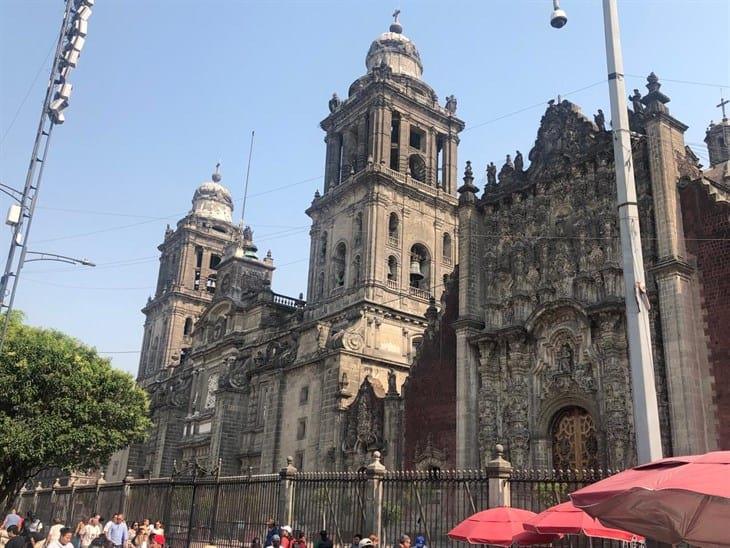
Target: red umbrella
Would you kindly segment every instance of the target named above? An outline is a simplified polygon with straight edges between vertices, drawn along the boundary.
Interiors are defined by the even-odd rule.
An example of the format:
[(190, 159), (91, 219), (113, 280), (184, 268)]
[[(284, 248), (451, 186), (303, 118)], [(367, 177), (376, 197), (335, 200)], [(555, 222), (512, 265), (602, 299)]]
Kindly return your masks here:
[(570, 495), (575, 505), (610, 526), (631, 530), (653, 539), (672, 544), (684, 541), (692, 544), (703, 545), (730, 546), (730, 451), (719, 451), (700, 455), (667, 458), (636, 467), (581, 489)]
[(519, 541), (522, 545), (533, 544), (546, 544), (561, 537), (561, 535), (520, 535), (525, 533), (524, 522), (536, 516), (535, 512), (509, 507), (497, 507), (476, 513), (460, 523), (449, 532), (448, 536), (455, 540), (467, 542), (474, 544), (489, 544), (508, 547)]
[(644, 541), (643, 537), (634, 534), (623, 530), (604, 527), (598, 520), (588, 515), (582, 510), (575, 507), (572, 502), (565, 502), (552, 507), (544, 511), (525, 523), (526, 530), (544, 534), (581, 534), (590, 537), (602, 538), (629, 542), (635, 540)]

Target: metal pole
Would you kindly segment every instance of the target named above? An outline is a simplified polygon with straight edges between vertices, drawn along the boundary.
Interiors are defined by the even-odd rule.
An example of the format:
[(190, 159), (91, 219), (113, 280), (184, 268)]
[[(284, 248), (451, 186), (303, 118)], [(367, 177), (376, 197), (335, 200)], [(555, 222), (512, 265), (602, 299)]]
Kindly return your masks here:
[(255, 131), (252, 131), (251, 136), (249, 154), (246, 173), (244, 188), (244, 195), (242, 204), (241, 217), (241, 222), (244, 223), (245, 221), (245, 213), (247, 198), (247, 194), (249, 182), (250, 170), (252, 157), (252, 153), (254, 141)]
[[(72, 12), (73, 0), (67, 0), (65, 10), (63, 22), (59, 33), (55, 55), (47, 87), (46, 93), (23, 191), (20, 201), (21, 213), (18, 223), (14, 227), (4, 273), (0, 281), (0, 310), (4, 304), (10, 277), (14, 278), (12, 292), (3, 323), (2, 333), (0, 335), (0, 353), (3, 345), (18, 279), (24, 257), (37, 195), (48, 149), (51, 134), (54, 123), (49, 123), (47, 131), (43, 128), (48, 122), (48, 109), (54, 93), (55, 77), (58, 71), (64, 38)], [(16, 271), (12, 272), (15, 254), (17, 246), (22, 246), (23, 250)], [(37, 155), (42, 141), (45, 136), (46, 140), (42, 160)], [(38, 163), (42, 164), (34, 186), (35, 171)], [(24, 230), (24, 219), (27, 215), (28, 223)]]
[(616, 0), (603, 0), (605, 35), (609, 89), (613, 135), (619, 218), (625, 288), (626, 314), (637, 454), (639, 464), (662, 458), (659, 417), (654, 377), (650, 328), (645, 286), (644, 271), (630, 136)]

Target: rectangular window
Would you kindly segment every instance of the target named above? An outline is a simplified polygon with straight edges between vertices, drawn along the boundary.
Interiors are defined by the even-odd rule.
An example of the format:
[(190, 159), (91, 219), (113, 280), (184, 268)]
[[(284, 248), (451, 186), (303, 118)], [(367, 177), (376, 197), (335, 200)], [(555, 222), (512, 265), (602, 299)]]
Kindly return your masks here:
[(297, 427), (297, 431), (296, 438), (297, 440), (301, 440), (305, 439), (306, 435), (306, 418), (301, 418), (298, 420)]
[(304, 451), (297, 451), (295, 454), (294, 465), (297, 469), (298, 471), (302, 471), (304, 466)]
[(309, 399), (309, 386), (303, 386), (300, 391), (299, 404), (302, 405), (307, 404)]
[(412, 127), (411, 126), (410, 131), (409, 143), (411, 147), (421, 150), (422, 145), (424, 140), (424, 134), (416, 128)]

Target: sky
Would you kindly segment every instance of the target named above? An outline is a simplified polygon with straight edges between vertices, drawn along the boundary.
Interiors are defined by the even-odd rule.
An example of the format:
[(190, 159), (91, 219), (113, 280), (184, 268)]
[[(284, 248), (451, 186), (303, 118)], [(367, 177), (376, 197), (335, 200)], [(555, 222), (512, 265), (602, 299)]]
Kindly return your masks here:
[[(527, 158), (548, 100), (561, 95), (579, 105), (589, 117), (599, 108), (609, 112), (601, 2), (597, 0), (561, 0), (570, 21), (559, 31), (550, 27), (551, 0), (388, 1), (99, 0), (93, 10), (86, 45), (70, 80), (74, 87), (65, 123), (54, 132), (28, 248), (91, 259), (97, 268), (77, 267), (50, 262), (30, 262), (23, 271), (15, 303), (29, 323), (61, 330), (99, 349), (117, 367), (136, 374), (144, 319), (140, 310), (155, 287), (159, 251), (165, 228), (189, 212), (193, 193), (221, 160), (223, 182), (233, 192), (239, 218), (251, 131), (256, 131), (246, 216), (260, 251), (271, 250), (276, 263), (273, 291), (294, 296), (306, 291), (309, 219), (304, 213), (317, 187), (321, 190), (324, 165), (324, 134), (317, 124), (327, 115), (327, 102), (334, 91), (344, 98), (351, 82), (365, 73), (364, 59), (372, 40), (388, 28), (394, 8), (400, 8), (404, 33), (417, 44), (424, 66), (424, 78), (442, 99), (453, 93), (458, 99), (458, 116), (466, 122), (459, 149), (459, 170), (471, 159), (481, 182), (488, 161), (501, 165), (506, 154), (521, 150)], [(730, 96), (730, 0), (618, 0), (627, 86), (645, 91), (645, 78), (652, 70), (660, 77), (671, 114), (689, 126), (685, 139), (707, 165), (704, 133), (710, 120), (718, 120), (721, 88)], [(0, 0), (0, 182), (21, 189), (30, 156), (51, 63), (50, 55), (63, 14), (62, 0)], [(5, 256), (11, 233), (0, 234), (0, 256)], [(0, 194), (0, 207), (4, 213), (12, 201)]]

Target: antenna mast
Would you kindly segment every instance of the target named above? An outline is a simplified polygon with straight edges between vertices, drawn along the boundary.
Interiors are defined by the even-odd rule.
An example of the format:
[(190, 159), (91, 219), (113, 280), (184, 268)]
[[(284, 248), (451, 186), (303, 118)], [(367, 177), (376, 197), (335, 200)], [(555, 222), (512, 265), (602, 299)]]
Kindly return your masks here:
[(241, 222), (244, 223), (244, 219), (247, 199), (247, 195), (249, 180), (251, 163), (255, 131), (252, 131), (251, 136), (249, 154), (246, 174), (244, 188), (244, 194), (241, 212)]

